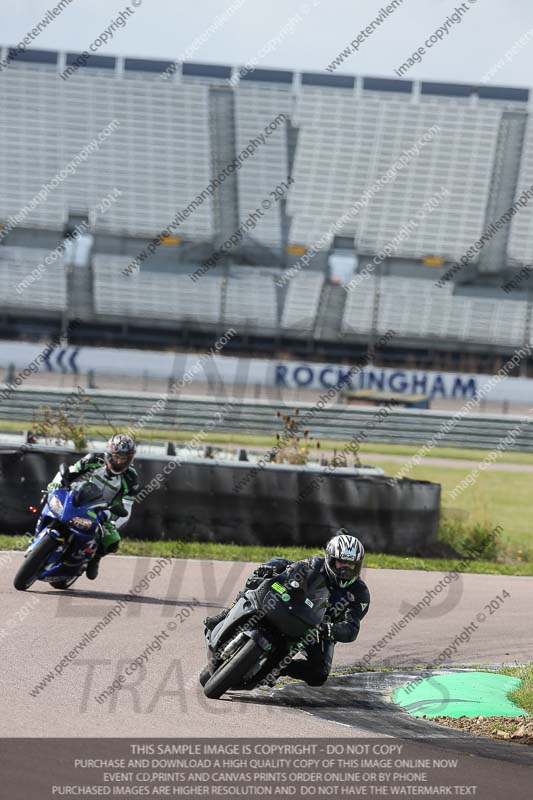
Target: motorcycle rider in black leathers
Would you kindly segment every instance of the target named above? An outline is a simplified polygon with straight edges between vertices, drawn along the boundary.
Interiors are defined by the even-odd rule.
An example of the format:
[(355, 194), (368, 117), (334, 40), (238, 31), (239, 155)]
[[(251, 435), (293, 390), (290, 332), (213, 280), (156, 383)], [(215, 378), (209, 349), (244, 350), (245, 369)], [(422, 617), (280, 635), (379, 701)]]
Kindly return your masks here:
[[(324, 575), (330, 592), (330, 598), (324, 621), (317, 632), (317, 641), (305, 647), (305, 660), (293, 660), (280, 674), (305, 681), (309, 686), (322, 686), (327, 679), (331, 669), (336, 642), (347, 643), (355, 641), (358, 635), (361, 621), (368, 611), (370, 600), (369, 590), (360, 575), (364, 557), (364, 548), (359, 540), (342, 528), (327, 544), (324, 557), (316, 556), (306, 560), (307, 564)], [(292, 561), (282, 558), (275, 558), (257, 567), (246, 583), (246, 589), (256, 589), (263, 581), (283, 572)], [(225, 609), (217, 615), (204, 620), (206, 627), (211, 631), (227, 614), (229, 610)]]

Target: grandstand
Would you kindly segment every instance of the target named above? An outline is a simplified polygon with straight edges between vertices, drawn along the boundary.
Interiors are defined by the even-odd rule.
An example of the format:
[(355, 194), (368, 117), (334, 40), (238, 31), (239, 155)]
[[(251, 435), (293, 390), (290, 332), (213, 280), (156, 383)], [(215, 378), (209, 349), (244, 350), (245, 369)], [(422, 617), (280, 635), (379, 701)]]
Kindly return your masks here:
[(221, 305), (220, 317), (225, 325), (235, 325), (237, 329), (246, 330), (252, 333), (275, 333), (279, 325), (276, 294), (274, 280), (275, 274), (262, 274), (260, 270), (243, 267), (236, 274), (230, 275), (226, 283), (225, 296)]
[(283, 330), (292, 331), (300, 330), (309, 332), (314, 330), (324, 283), (323, 276), (317, 272), (304, 272), (293, 277), (289, 283), (281, 320), (281, 326)]
[[(397, 332), (398, 336), (405, 339), (417, 338), (429, 341), (436, 339), (449, 342), (507, 346), (512, 349), (533, 341), (531, 319), (527, 320), (527, 302), (521, 301), (459, 296), (453, 294), (449, 284), (443, 289), (435, 287), (434, 282), (412, 279), (408, 281), (392, 277), (382, 279), (381, 290), (384, 302), (380, 303), (376, 331), (379, 336), (391, 329)], [(374, 277), (365, 279), (350, 295), (345, 307), (341, 328), (345, 334), (370, 334), (372, 327), (373, 302), (376, 290)]]
[[(257, 206), (259, 201), (269, 197), (269, 193), (279, 184), (287, 179), (290, 172), (288, 141), (288, 130), (285, 125), (275, 135), (268, 138), (252, 159), (245, 161), (238, 175), (238, 218), (243, 219)], [(236, 149), (238, 153), (260, 132), (264, 130), (277, 115), (283, 113), (290, 117), (292, 102), (290, 90), (259, 86), (244, 82), (242, 88), (236, 92), (235, 113), (236, 137)], [(282, 217), (279, 204), (275, 204), (260, 220), (252, 235), (261, 243), (280, 254), (283, 246), (282, 229)]]
[[(187, 63), (165, 78), (166, 61), (92, 56), (86, 67), (63, 81), (58, 75), (76, 54), (34, 50), (20, 54), (3, 73), (0, 85), (0, 165), (4, 178), (0, 200), (0, 322), (1, 335), (46, 333), (75, 312), (83, 321), (76, 334), (86, 341), (112, 336), (117, 343), (193, 344), (231, 324), (238, 330), (235, 347), (347, 358), (365, 351), (370, 340), (392, 328), (397, 334), (383, 358), (388, 363), (448, 364), (459, 369), (466, 352), (469, 369), (487, 366), (533, 337), (527, 282), (503, 300), (498, 287), (528, 261), (533, 241), (533, 214), (528, 204), (453, 279), (437, 287), (436, 281), (533, 182), (533, 132), (528, 118), (529, 92), (523, 89), (424, 82), (260, 69), (247, 73), (234, 88), (228, 81), (239, 66)], [(26, 278), (60, 242), (72, 217), (89, 219), (95, 243), (88, 268), (66, 268), (63, 256), (29, 282)], [(329, 281), (328, 258), (333, 248), (353, 253), (362, 268), (388, 245), (391, 253), (350, 291)], [(446, 193), (434, 209), (421, 218), (420, 209), (445, 188)], [(128, 268), (151, 244), (151, 255), (137, 269)], [(219, 254), (196, 282), (190, 275)], [(101, 209), (102, 198), (114, 193), (113, 202)], [(37, 307), (40, 322), (27, 322)], [(290, 174), (290, 188), (278, 191)]]
[[(210, 178), (208, 88), (199, 85), (178, 87), (161, 82), (115, 80), (104, 70), (92, 70), (91, 74), (61, 82), (49, 64), (15, 65), (3, 73), (0, 85), (0, 104), (3, 110), (0, 120), (0, 162), (5, 179), (0, 197), (0, 218), (7, 219), (21, 209), (69, 162), (116, 119), (118, 126), (83, 163), (27, 215), (24, 225), (61, 230), (70, 210), (81, 205), (93, 210), (102, 198), (117, 186), (122, 192), (121, 200), (97, 219), (97, 229), (130, 236), (152, 236), (173, 216), (177, 208), (188, 205), (200, 186), (206, 185)], [(207, 202), (187, 221), (186, 232), (190, 237), (209, 238), (214, 234), (213, 209)]]
[(160, 320), (171, 320), (180, 319), (185, 323), (189, 322), (203, 324), (216, 323), (220, 322), (221, 278), (213, 277), (203, 285), (192, 283), (186, 275), (171, 275), (155, 272), (132, 274), (126, 281), (122, 271), (129, 262), (128, 258), (114, 256), (96, 255), (94, 261), (94, 302), (95, 316), (110, 317), (125, 319), (130, 317)]
[(62, 259), (43, 269), (44, 259), (49, 255), (49, 251), (26, 247), (9, 247), (5, 246), (0, 248), (0, 295), (2, 306), (15, 310), (31, 308), (40, 311), (64, 311), (67, 307), (67, 287), (65, 269)]
[[(511, 233), (509, 243), (509, 260), (518, 265), (530, 262), (533, 249), (533, 221), (530, 213), (516, 215), (511, 226)], [(521, 156), (520, 169), (517, 184), (517, 194), (533, 185), (533, 127), (530, 116), (528, 117)]]
[(378, 192), (361, 214), (342, 234), (353, 238), (357, 253), (376, 254), (415, 215), (417, 210), (444, 185), (450, 192), (445, 204), (397, 250), (397, 256), (420, 257), (435, 253), (450, 261), (458, 258), (482, 232), (491, 176), (487, 166), (493, 162), (502, 110), (497, 103), (472, 105), (468, 97), (459, 102), (457, 98), (422, 96), (414, 104), (411, 91), (347, 93), (345, 89), (304, 86), (297, 102), (295, 124), (301, 130), (295, 171), (296, 181), (289, 208), (293, 218), (292, 239), (309, 245), (382, 175), (386, 173), (401, 153), (414, 145), (426, 131), (436, 128), (434, 139), (396, 179), (388, 190)]

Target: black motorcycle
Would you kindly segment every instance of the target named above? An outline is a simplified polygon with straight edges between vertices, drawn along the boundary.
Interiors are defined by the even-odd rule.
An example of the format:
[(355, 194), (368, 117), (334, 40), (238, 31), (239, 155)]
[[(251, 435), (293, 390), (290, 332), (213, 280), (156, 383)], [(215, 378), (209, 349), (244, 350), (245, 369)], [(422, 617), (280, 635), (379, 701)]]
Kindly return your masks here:
[(225, 618), (211, 631), (206, 631), (208, 663), (199, 677), (205, 694), (210, 699), (218, 699), (228, 690), (250, 690), (264, 683), (273, 685), (281, 669), (293, 659), (306, 645), (317, 641), (318, 629), (324, 618), (330, 595), (324, 577), (305, 562), (295, 562), (279, 575), (263, 581), (257, 589), (250, 589), (242, 593)]

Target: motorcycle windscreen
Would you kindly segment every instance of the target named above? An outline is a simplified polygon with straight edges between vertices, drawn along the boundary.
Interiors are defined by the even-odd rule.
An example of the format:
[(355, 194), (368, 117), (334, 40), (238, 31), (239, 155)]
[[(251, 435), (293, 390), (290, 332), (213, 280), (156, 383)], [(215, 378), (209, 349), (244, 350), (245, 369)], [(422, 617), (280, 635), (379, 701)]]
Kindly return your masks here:
[(322, 575), (311, 569), (303, 569), (289, 569), (276, 578), (264, 582), (257, 592), (262, 611), (269, 623), (283, 634), (289, 638), (296, 639), (303, 637), (309, 629), (318, 626), (322, 622), (328, 603), (330, 594)]
[(81, 506), (88, 505), (102, 499), (103, 495), (101, 489), (96, 484), (89, 482), (85, 482), (75, 490), (72, 501), (75, 506)]

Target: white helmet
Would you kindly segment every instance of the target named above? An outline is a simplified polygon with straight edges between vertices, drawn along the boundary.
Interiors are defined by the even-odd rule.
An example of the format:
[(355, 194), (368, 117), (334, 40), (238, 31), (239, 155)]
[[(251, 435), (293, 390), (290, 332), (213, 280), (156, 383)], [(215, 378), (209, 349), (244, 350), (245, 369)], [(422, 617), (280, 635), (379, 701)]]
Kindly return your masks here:
[(364, 548), (361, 542), (355, 537), (351, 535), (342, 527), (326, 546), (325, 557), (325, 566), (328, 574), (341, 588), (345, 588), (352, 584), (359, 577), (364, 559)]

